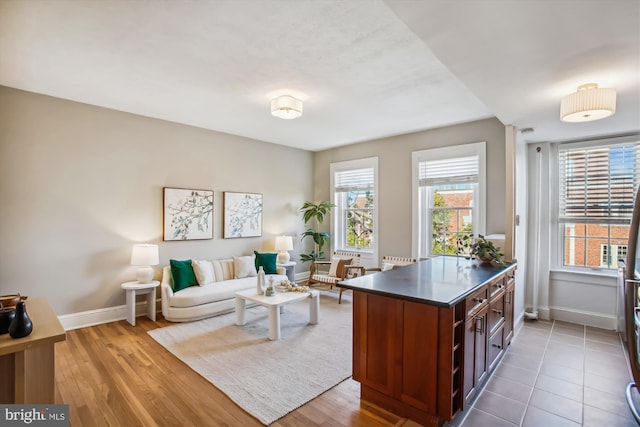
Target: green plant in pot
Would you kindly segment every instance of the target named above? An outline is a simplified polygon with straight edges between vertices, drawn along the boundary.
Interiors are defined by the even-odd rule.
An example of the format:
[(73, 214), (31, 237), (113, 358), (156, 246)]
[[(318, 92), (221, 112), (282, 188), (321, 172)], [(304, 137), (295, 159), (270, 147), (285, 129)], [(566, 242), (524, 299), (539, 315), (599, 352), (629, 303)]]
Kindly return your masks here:
[(463, 255), (469, 258), (474, 257), (484, 263), (490, 263), (494, 261), (498, 264), (502, 265), (506, 264), (503, 259), (504, 254), (500, 252), (500, 248), (496, 247), (493, 242), (489, 241), (482, 235), (478, 235), (478, 238), (474, 241), (473, 236), (469, 234), (464, 234), (457, 239), (457, 255)]
[[(325, 217), (330, 214), (330, 209), (336, 206), (332, 203), (324, 201), (317, 203), (306, 200), (300, 210), (303, 214), (304, 222), (308, 227), (306, 231), (302, 235), (302, 240), (308, 237), (312, 237), (314, 244), (314, 248), (312, 252), (308, 254), (300, 254), (300, 258), (302, 262), (313, 261), (317, 259), (321, 259), (324, 255), (323, 250), (323, 246), (329, 242), (331, 238), (330, 234), (326, 232), (320, 231), (320, 226), (323, 222)], [(312, 222), (313, 227), (309, 227), (309, 222)]]

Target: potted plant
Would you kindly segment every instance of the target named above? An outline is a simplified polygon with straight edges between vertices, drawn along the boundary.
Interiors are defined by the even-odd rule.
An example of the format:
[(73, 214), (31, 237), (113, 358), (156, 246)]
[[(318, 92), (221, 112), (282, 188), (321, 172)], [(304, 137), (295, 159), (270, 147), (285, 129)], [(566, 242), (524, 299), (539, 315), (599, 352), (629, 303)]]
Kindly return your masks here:
[(322, 250), (323, 246), (329, 242), (331, 237), (329, 233), (320, 231), (320, 226), (323, 222), (324, 218), (330, 213), (330, 209), (336, 206), (332, 203), (324, 201), (317, 203), (306, 201), (300, 210), (303, 214), (304, 222), (306, 226), (311, 221), (313, 221), (313, 227), (308, 227), (306, 231), (302, 234), (302, 240), (307, 237), (312, 237), (314, 244), (314, 250), (309, 254), (300, 254), (300, 258), (302, 262), (313, 261), (322, 258), (324, 254)]
[(489, 241), (482, 235), (478, 235), (478, 238), (474, 242), (472, 234), (464, 234), (457, 239), (457, 255), (463, 255), (468, 258), (475, 257), (483, 263), (490, 263), (493, 261), (501, 265), (505, 265), (503, 258), (504, 254), (500, 252), (500, 248), (496, 247), (493, 242)]

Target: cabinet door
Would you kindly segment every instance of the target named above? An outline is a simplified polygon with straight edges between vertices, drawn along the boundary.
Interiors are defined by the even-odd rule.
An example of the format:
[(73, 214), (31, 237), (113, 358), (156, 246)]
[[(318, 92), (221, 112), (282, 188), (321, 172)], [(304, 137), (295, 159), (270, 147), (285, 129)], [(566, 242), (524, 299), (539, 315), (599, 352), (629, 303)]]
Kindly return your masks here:
[(486, 379), (487, 369), (488, 304), (486, 304), (465, 322), (465, 326), (463, 390), (466, 404), (474, 397), (478, 387)]
[(504, 316), (505, 320), (504, 331), (504, 343), (505, 347), (509, 345), (513, 336), (514, 320), (514, 298), (515, 282), (513, 278), (513, 270), (507, 276), (508, 283), (507, 284), (504, 300)]
[(397, 359), (399, 350), (398, 346), (402, 341), (402, 328), (401, 324), (402, 302), (391, 298), (359, 292), (354, 292), (354, 331), (353, 378), (362, 384), (390, 396), (397, 394), (396, 386), (399, 376)]
[(488, 304), (484, 308), (479, 311), (476, 315), (475, 344), (475, 375), (476, 387), (480, 385), (486, 378), (487, 372), (487, 356), (488, 330)]
[(476, 326), (476, 321), (475, 317), (471, 317), (465, 322), (464, 345), (463, 384), (464, 400), (468, 401), (475, 395), (475, 356)]

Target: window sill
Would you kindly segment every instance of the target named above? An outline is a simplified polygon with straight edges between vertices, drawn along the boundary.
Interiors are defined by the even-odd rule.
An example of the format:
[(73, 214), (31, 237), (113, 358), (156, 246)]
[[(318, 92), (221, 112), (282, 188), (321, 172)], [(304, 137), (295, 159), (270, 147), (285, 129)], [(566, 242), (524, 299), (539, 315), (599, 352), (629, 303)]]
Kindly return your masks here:
[(585, 284), (589, 284), (603, 286), (617, 286), (617, 281), (619, 273), (618, 270), (590, 269), (563, 269), (552, 269), (550, 272), (550, 280), (573, 282), (580, 282)]

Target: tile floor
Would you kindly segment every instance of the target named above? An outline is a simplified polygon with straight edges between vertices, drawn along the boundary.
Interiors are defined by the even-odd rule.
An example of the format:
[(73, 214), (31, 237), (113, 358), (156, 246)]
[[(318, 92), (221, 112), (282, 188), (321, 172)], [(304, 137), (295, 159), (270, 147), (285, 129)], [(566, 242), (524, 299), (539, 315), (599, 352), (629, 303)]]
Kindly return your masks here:
[(638, 427), (627, 406), (625, 395), (625, 388), (631, 377), (623, 344), (618, 333), (559, 321), (551, 322), (537, 320), (525, 323), (518, 332), (506, 354), (483, 390), (464, 417), (455, 419), (451, 426), (468, 427), (554, 427), (559, 426)]

